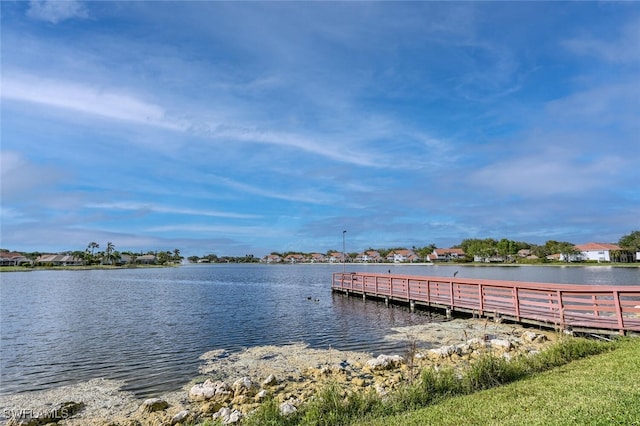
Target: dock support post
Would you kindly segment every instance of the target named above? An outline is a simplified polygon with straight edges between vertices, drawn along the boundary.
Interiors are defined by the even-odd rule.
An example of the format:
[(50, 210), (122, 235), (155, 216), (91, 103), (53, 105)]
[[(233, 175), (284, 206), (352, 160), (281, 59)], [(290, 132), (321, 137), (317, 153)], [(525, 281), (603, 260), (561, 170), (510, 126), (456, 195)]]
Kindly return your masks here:
[(412, 313), (414, 313), (415, 309), (415, 301), (411, 300), (409, 301), (410, 311)]
[(385, 296), (385, 306), (388, 307), (389, 307), (389, 297)]
[(363, 292), (362, 297), (363, 301), (366, 301), (366, 293)]
[(450, 320), (451, 318), (452, 320), (452, 309), (450, 308), (446, 308), (446, 318)]

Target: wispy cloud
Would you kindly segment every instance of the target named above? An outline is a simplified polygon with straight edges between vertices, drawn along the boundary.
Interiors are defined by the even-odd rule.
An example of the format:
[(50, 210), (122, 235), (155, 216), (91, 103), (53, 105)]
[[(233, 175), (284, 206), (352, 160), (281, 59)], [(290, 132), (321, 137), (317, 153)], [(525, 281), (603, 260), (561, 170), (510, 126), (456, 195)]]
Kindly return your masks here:
[(88, 18), (88, 12), (85, 5), (81, 2), (76, 0), (30, 0), (27, 15), (31, 19), (49, 22), (55, 24), (70, 19), (84, 19)]
[(142, 100), (134, 95), (124, 92), (59, 80), (54, 80), (26, 74), (4, 74), (3, 78), (2, 99), (26, 102), (52, 107), (65, 109), (73, 111), (121, 121), (147, 125), (173, 130), (182, 130), (182, 126), (167, 119), (165, 110), (159, 106)]
[(472, 177), (476, 185), (492, 188), (500, 193), (517, 195), (524, 194), (529, 197), (552, 196), (567, 194), (575, 195), (582, 194), (587, 194), (597, 189), (606, 187), (617, 170), (628, 165), (623, 161), (613, 156), (603, 157), (586, 164), (576, 159), (564, 158), (553, 152), (544, 151), (530, 157), (509, 160), (505, 162), (494, 163), (474, 173)]
[(589, 56), (598, 58), (607, 62), (618, 63), (640, 63), (640, 20), (635, 20), (624, 25), (617, 31), (612, 34), (607, 34), (606, 38), (596, 37), (590, 34), (565, 40), (561, 43), (566, 49), (575, 54)]
[(150, 213), (157, 213), (172, 214), (194, 216), (203, 216), (242, 219), (254, 219), (260, 217), (260, 215), (228, 212), (223, 212), (210, 209), (195, 209), (172, 207), (160, 205), (152, 203), (128, 202), (112, 202), (108, 203), (90, 203), (86, 205), (86, 208), (112, 210), (119, 210), (140, 211)]

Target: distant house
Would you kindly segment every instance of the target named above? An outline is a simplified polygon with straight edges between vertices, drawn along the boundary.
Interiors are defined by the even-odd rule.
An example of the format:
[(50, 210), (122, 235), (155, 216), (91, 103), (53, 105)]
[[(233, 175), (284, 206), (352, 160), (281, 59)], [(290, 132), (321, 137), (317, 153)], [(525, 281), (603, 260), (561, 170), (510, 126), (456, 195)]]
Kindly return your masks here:
[(505, 261), (504, 257), (503, 257), (499, 255), (486, 256), (474, 255), (473, 261), (475, 262), (492, 263), (501, 263)]
[(262, 258), (262, 262), (270, 264), (273, 263), (280, 263), (283, 261), (282, 260), (281, 256), (275, 254), (271, 254)]
[(25, 263), (30, 263), (29, 259), (20, 253), (12, 252), (2, 252), (0, 255), (0, 266), (18, 266)]
[(574, 246), (580, 253), (580, 260), (603, 262), (633, 262), (633, 254), (624, 250), (619, 245), (608, 243), (599, 243), (592, 242)]
[(329, 253), (328, 254), (328, 262), (331, 263), (337, 263), (342, 262), (347, 260), (347, 255), (340, 252), (331, 252)]
[(141, 255), (136, 258), (136, 263), (143, 264), (155, 264), (157, 260), (156, 256), (152, 254), (148, 254), (146, 255)]
[(312, 253), (310, 256), (309, 261), (312, 263), (323, 263), (326, 261), (326, 257), (324, 254), (318, 253)]
[(304, 262), (305, 258), (302, 254), (288, 254), (284, 259), (285, 262), (293, 264), (296, 263), (300, 263)]
[(374, 263), (381, 262), (382, 260), (380, 253), (374, 250), (370, 250), (358, 254), (356, 258), (355, 257), (356, 262), (367, 263)]
[(45, 254), (40, 256), (36, 260), (36, 264), (41, 264), (57, 266), (75, 266), (82, 265), (83, 261), (81, 258), (70, 255), (52, 254)]
[(441, 261), (447, 261), (460, 259), (465, 257), (465, 253), (462, 249), (454, 248), (447, 248), (441, 249), (436, 248), (438, 249), (434, 249), (433, 254), (435, 256), (434, 260)]
[(405, 249), (398, 250), (394, 250), (389, 253), (386, 257), (387, 261), (390, 261), (395, 263), (416, 262), (420, 260), (420, 258), (413, 250)]

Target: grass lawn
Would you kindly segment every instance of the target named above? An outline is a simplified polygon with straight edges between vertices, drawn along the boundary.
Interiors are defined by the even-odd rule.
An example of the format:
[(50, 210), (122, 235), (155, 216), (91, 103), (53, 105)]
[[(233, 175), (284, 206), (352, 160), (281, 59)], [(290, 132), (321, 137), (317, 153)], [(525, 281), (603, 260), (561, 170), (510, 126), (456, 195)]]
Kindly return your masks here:
[(358, 421), (355, 425), (493, 425), (640, 425), (640, 338), (622, 340), (616, 350), (599, 355), (591, 356), (517, 382), (469, 395), (452, 398), (425, 408), (393, 416)]

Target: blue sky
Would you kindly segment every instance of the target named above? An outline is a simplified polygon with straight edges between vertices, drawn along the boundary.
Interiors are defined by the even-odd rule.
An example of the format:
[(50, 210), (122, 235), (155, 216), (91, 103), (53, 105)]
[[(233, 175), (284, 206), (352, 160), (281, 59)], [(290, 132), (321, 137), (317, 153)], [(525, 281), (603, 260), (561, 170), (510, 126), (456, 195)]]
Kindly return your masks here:
[(2, 173), (1, 248), (29, 251), (83, 250), (89, 242), (113, 243), (118, 250), (181, 250), (183, 255), (264, 255), (271, 252), (340, 250), (345, 229), (347, 250), (434, 244), (446, 248), (467, 238), (506, 238), (540, 244), (548, 240), (614, 242), (640, 226), (640, 2), (578, 2), (344, 2), (156, 2), (2, 1), (1, 126)]

